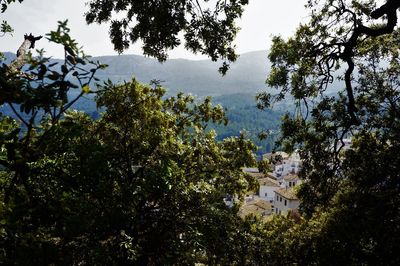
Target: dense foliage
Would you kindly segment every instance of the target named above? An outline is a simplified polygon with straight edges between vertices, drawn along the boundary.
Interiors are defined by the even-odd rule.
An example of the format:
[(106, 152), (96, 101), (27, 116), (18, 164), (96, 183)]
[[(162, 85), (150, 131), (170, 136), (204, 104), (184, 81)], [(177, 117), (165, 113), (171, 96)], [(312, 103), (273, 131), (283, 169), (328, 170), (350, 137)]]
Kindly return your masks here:
[[(118, 1), (90, 0), (89, 5), (89, 10), (86, 14), (86, 22), (91, 23), (95, 22), (100, 23), (111, 21), (110, 30), (110, 37), (115, 49), (120, 52), (128, 48), (130, 44), (142, 40), (144, 54), (155, 57), (162, 61), (167, 59), (168, 51), (180, 45), (181, 41), (178, 34), (183, 32), (186, 48), (196, 53), (201, 53), (209, 56), (214, 61), (221, 59), (225, 60), (220, 70), (225, 73), (228, 68), (228, 62), (233, 61), (237, 58), (232, 43), (239, 28), (235, 24), (235, 20), (241, 17), (244, 6), (248, 4), (248, 0), (216, 0), (210, 1), (206, 0), (162, 1), (155, 0), (147, 1), (134, 1), (122, 0)], [(124, 12), (122, 18), (115, 15)]]
[[(224, 107), (224, 112), (228, 120), (228, 124), (216, 124), (212, 123), (207, 125), (207, 130), (213, 129), (216, 133), (216, 139), (220, 141), (228, 137), (235, 136), (239, 136), (242, 131), (257, 147), (256, 155), (259, 157), (263, 154), (270, 152), (276, 148), (275, 143), (279, 136), (279, 128), (281, 121), (282, 111), (265, 110), (261, 112), (256, 106), (254, 94), (233, 94), (213, 97), (213, 102), (220, 104)], [(101, 110), (97, 108), (93, 95), (88, 95), (73, 104), (74, 109), (87, 113), (91, 118), (96, 119), (100, 117)], [(11, 108), (7, 105), (3, 105), (0, 110), (3, 114), (15, 118), (17, 118)], [(264, 133), (267, 133), (267, 139), (260, 139), (259, 136)], [(25, 118), (26, 114), (20, 114)], [(70, 94), (71, 98), (75, 94)]]
[[(279, 129), (283, 112), (278, 110), (274, 111), (270, 109), (261, 111), (256, 107), (255, 96), (252, 94), (233, 94), (214, 97), (214, 101), (222, 105), (226, 109), (225, 112), (228, 119), (228, 125), (222, 125), (212, 124), (208, 127), (216, 130), (217, 135), (217, 139), (221, 140), (227, 137), (234, 136), (239, 136), (240, 132), (244, 132), (248, 137), (251, 140), (256, 144), (258, 148), (256, 153), (258, 157), (277, 148), (275, 144), (276, 141), (279, 137)], [(261, 138), (259, 137), (265, 133), (265, 138)]]
[[(212, 106), (209, 97), (198, 103), (193, 97), (182, 94), (164, 99), (164, 90), (156, 83), (150, 86), (133, 81), (117, 85), (107, 82), (99, 87), (96, 99), (98, 106), (105, 111), (96, 121), (85, 114), (70, 110), (73, 103), (91, 91), (89, 84), (98, 70), (105, 66), (85, 56), (70, 37), (65, 22), (49, 35), (49, 39), (64, 46), (66, 59), (52, 66), (44, 56), (27, 57), (28, 68), (15, 70), (4, 63), (0, 68), (0, 103), (12, 105), (19, 122), (2, 115), (0, 122), (1, 203), (0, 214), (0, 262), (6, 264), (117, 264), (156, 265), (160, 264), (265, 265), (399, 265), (400, 215), (400, 165), (399, 46), (397, 19), (399, 1), (389, 0), (379, 7), (374, 0), (310, 0), (307, 5), (312, 11), (309, 23), (300, 26), (294, 37), (285, 40), (276, 36), (269, 57), (274, 66), (266, 82), (279, 90), (277, 95), (259, 94), (260, 108), (275, 100), (281, 100), (290, 94), (296, 102), (297, 113), (283, 117), (281, 144), (288, 150), (299, 149), (303, 162), (303, 182), (298, 192), (301, 202), (301, 216), (295, 213), (262, 221), (256, 217), (238, 218), (238, 206), (229, 209), (222, 200), (227, 194), (241, 199), (247, 190), (257, 188), (254, 180), (241, 172), (240, 167), (254, 165), (254, 145), (242, 135), (217, 142), (214, 131), (206, 131), (208, 124), (226, 122), (222, 106)], [(126, 43), (128, 24), (134, 19), (138, 20), (131, 41), (135, 41), (145, 35), (145, 52), (165, 60), (165, 50), (177, 44), (175, 35), (180, 31), (201, 30), (210, 23), (225, 22), (216, 15), (194, 17), (187, 25), (185, 13), (191, 10), (193, 1), (148, 1), (141, 4), (124, 1), (91, 1), (88, 20), (101, 22), (110, 20), (113, 11), (128, 11), (128, 15), (110, 33)], [(224, 50), (206, 50), (207, 45), (189, 49), (206, 53), (214, 59), (219, 56), (226, 59), (233, 30), (228, 23), (228, 39), (222, 39)], [(234, 12), (229, 22), (241, 14), (241, 5), (248, 1), (216, 1), (229, 5), (217, 6), (217, 11)], [(167, 18), (173, 26), (164, 44), (158, 37), (162, 36), (159, 25)], [(141, 19), (139, 12), (149, 6), (160, 5), (160, 11)], [(336, 79), (344, 84), (336, 96), (326, 92)], [(208, 31), (209, 35), (195, 35), (196, 41), (218, 39)], [(352, 138), (352, 147), (344, 147), (344, 138)], [(67, 92), (71, 90), (79, 90), (71, 100)], [(207, 24), (196, 24), (198, 19)]]
[[(300, 26), (294, 37), (286, 40), (276, 36), (269, 57), (274, 66), (267, 82), (281, 91), (275, 97), (264, 93), (258, 97), (266, 104), (273, 100), (280, 100), (290, 93), (297, 100), (299, 112), (294, 116), (286, 115), (282, 127), (282, 143), (287, 149), (300, 148), (304, 164), (302, 175), (305, 181), (299, 192), (302, 212), (310, 220), (305, 220), (303, 229), (295, 236), (300, 242), (294, 250), (302, 251), (293, 260), (303, 264), (311, 263), (327, 265), (397, 265), (400, 235), (399, 226), (400, 164), (396, 155), (400, 152), (399, 137), (400, 132), (399, 79), (400, 72), (399, 37), (397, 18), (398, 1), (388, 1), (380, 7), (375, 1), (338, 1), (308, 1), (308, 7), (312, 9), (310, 23)], [(325, 92), (336, 78), (343, 82), (342, 90), (336, 95), (329, 95)], [(352, 145), (350, 149), (344, 147), (343, 138), (352, 138)], [(305, 262), (303, 252), (309, 256)]]
[[(22, 71), (3, 64), (1, 68), (2, 79), (1, 94), (2, 103), (11, 105), (20, 122), (1, 115), (1, 262), (7, 264), (124, 264), (129, 262), (137, 264), (190, 264), (203, 261), (211, 263), (236, 261), (238, 254), (232, 253), (230, 248), (238, 239), (237, 227), (242, 226), (236, 208), (228, 208), (223, 199), (227, 194), (241, 199), (245, 192), (257, 186), (254, 180), (241, 171), (241, 167), (255, 165), (254, 145), (242, 136), (229, 138), (217, 143), (214, 131), (205, 131), (206, 123), (224, 123), (225, 117), (221, 106), (212, 106), (209, 98), (197, 103), (193, 97), (181, 94), (163, 100), (165, 91), (157, 84), (152, 87), (133, 81), (119, 85), (107, 82), (98, 88), (96, 99), (99, 108), (106, 110), (97, 121), (84, 114), (69, 109), (81, 97), (91, 92), (89, 84), (102, 64), (90, 61), (69, 36), (66, 24), (61, 22), (58, 29), (48, 35), (49, 40), (64, 45), (66, 58), (63, 62), (49, 64), (46, 57), (27, 57), (28, 67)], [(69, 98), (69, 90), (81, 90), (74, 98)], [(87, 65), (93, 66), (90, 71), (85, 70)]]

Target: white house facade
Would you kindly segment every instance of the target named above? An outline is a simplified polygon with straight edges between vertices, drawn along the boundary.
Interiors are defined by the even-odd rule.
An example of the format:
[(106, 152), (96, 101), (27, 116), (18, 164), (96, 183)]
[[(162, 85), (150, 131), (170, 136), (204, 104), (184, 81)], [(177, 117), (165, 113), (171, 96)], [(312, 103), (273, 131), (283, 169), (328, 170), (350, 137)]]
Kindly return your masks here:
[(279, 188), (279, 183), (276, 181), (271, 179), (271, 178), (266, 177), (258, 180), (259, 182), (260, 187), (259, 188), (259, 197), (263, 199), (272, 203), (274, 201), (275, 191), (276, 190)]
[(295, 194), (294, 188), (292, 187), (290, 188), (282, 188), (275, 190), (274, 207), (274, 213), (277, 214), (286, 214), (291, 210), (298, 210), (299, 206), (299, 200)]
[(273, 169), (273, 173), (272, 173), (277, 180), (281, 180), (286, 176), (290, 174), (297, 174), (301, 169), (302, 162), (298, 153), (293, 153), (293, 154), (283, 159), (279, 162), (275, 164)]

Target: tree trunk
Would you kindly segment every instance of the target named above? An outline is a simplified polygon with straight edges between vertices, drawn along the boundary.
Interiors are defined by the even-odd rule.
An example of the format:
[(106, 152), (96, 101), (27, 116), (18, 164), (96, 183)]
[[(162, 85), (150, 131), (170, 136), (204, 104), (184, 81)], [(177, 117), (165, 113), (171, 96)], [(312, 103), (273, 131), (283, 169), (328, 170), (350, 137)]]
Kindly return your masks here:
[(29, 49), (34, 48), (35, 42), (43, 37), (41, 36), (35, 37), (31, 34), (27, 35), (28, 34), (25, 34), (24, 39), (24, 41), (19, 48), (17, 52), (17, 57), (9, 66), (9, 71), (16, 71), (22, 68), (26, 62), (27, 58), (26, 57), (27, 52), (28, 54)]

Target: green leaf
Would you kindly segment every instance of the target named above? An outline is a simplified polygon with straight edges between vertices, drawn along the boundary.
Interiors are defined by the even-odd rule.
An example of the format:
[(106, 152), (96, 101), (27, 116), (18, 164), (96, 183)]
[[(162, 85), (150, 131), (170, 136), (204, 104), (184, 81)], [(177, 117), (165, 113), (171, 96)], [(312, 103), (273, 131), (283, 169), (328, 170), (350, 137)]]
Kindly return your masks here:
[(64, 65), (62, 65), (61, 68), (63, 73), (66, 74), (69, 72), (68, 68)]
[(73, 49), (70, 49), (72, 48), (68, 46), (64, 46), (65, 49), (67, 53), (73, 56), (76, 56), (75, 51), (74, 53)]
[(91, 90), (88, 84), (86, 84), (82, 87), (82, 91), (85, 93), (89, 93)]

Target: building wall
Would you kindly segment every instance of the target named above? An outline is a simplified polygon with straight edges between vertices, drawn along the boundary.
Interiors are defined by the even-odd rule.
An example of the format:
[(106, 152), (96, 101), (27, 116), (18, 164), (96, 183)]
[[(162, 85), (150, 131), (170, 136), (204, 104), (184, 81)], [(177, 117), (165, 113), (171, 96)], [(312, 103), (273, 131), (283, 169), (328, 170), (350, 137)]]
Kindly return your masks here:
[(274, 168), (273, 175), (278, 179), (280, 179), (289, 174), (296, 174), (300, 171), (301, 167), (301, 161), (297, 159), (286, 159), (288, 160), (283, 160), (281, 164), (278, 164), (274, 166)]
[(290, 200), (284, 197), (277, 193), (275, 193), (274, 202), (274, 213), (279, 214), (287, 214), (288, 211), (294, 209), (298, 209), (299, 205), (299, 200)]
[(275, 191), (278, 187), (274, 186), (264, 186), (260, 185), (259, 192), (259, 196), (265, 200), (268, 201), (274, 201)]
[(281, 187), (283, 187), (288, 188), (293, 187), (300, 184), (301, 182), (301, 180), (299, 179), (295, 179), (290, 181), (282, 180), (281, 183), (282, 181)]
[(299, 200), (290, 200), (288, 205), (288, 209), (293, 209), (291, 210), (296, 209), (296, 210), (298, 209), (300, 204)]

